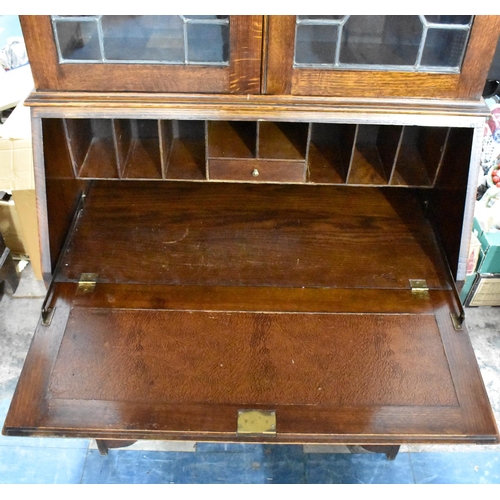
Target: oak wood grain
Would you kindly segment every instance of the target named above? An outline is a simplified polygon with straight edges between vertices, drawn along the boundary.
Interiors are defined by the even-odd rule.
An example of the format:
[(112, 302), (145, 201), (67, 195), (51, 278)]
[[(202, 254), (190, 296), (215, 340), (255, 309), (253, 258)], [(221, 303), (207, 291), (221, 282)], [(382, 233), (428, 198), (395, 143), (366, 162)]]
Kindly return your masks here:
[[(444, 152), (441, 166), (436, 180), (434, 189), (430, 191), (428, 195), (431, 218), (440, 237), (453, 273), (457, 272), (459, 260), (459, 242), (465, 235), (457, 228), (461, 228), (465, 215), (465, 204), (467, 195), (468, 175), (470, 166), (472, 142), (474, 131), (465, 129), (451, 129), (448, 138), (447, 146)], [(455, 208), (449, 211), (450, 206)], [(468, 232), (473, 231), (471, 226)]]
[(205, 164), (205, 143), (204, 139), (177, 138), (173, 138), (170, 147), (170, 152), (166, 169), (165, 179), (174, 180), (202, 180), (206, 179)]
[[(497, 433), (466, 331), (458, 333), (448, 326), (452, 298), (449, 292), (431, 292), (429, 314), (406, 315), (327, 314), (321, 315), (208, 312), (131, 309), (108, 304), (114, 290), (124, 299), (128, 291), (120, 285), (105, 288), (99, 298), (90, 298), (90, 309), (85, 303), (88, 296), (74, 296), (75, 284), (60, 283), (55, 286), (56, 312), (50, 328), (39, 325), (3, 430), (8, 435), (57, 435), (106, 439), (181, 439), (268, 442), (365, 444), (495, 442)], [(277, 437), (241, 437), (236, 434), (236, 418), (238, 410), (251, 407), (277, 411)], [(239, 372), (250, 369), (250, 377), (228, 377), (225, 390), (220, 389), (219, 382), (224, 381), (230, 367)], [(355, 405), (339, 394), (363, 399), (378, 398), (378, 403)], [(160, 397), (154, 397), (155, 391), (171, 377), (180, 379), (179, 385), (168, 385)], [(217, 379), (215, 386), (207, 387), (208, 378), (194, 376), (207, 368)], [(173, 361), (165, 368), (158, 346), (169, 344), (168, 355)], [(419, 394), (421, 404), (395, 404), (411, 394)], [(377, 352), (349, 377), (350, 370), (363, 362), (363, 350)], [(380, 327), (374, 337), (362, 325), (373, 322)], [(305, 397), (315, 399), (319, 404), (289, 404)], [(387, 389), (408, 381), (408, 392)], [(69, 399), (64, 396), (83, 395), (87, 390), (94, 395), (85, 399)], [(236, 334), (232, 324), (236, 321), (249, 324)], [(207, 396), (224, 401), (233, 398), (237, 402), (208, 403)], [(316, 377), (322, 378), (323, 393), (312, 383)], [(126, 328), (119, 331), (108, 326), (117, 322)], [(298, 369), (308, 374), (296, 378), (291, 372)], [(273, 400), (269, 404), (260, 399), (267, 392)], [(111, 391), (111, 400), (94, 397)], [(307, 370), (307, 359), (314, 359), (314, 369)], [(138, 366), (119, 376), (130, 363)], [(326, 363), (324, 371), (317, 371), (317, 363)], [(272, 387), (286, 387), (276, 395)], [(398, 363), (404, 360), (404, 369), (398, 372)], [(371, 375), (378, 367), (381, 379)], [(431, 400), (447, 404), (426, 405)], [(440, 377), (440, 383), (431, 382), (435, 375)], [(73, 299), (79, 299), (80, 305), (74, 308)], [(169, 401), (170, 397), (179, 398), (182, 402)], [(248, 392), (239, 389), (249, 383)], [(331, 404), (340, 396), (341, 404)], [(333, 344), (339, 349), (324, 349)], [(217, 325), (212, 334), (209, 325)], [(176, 329), (178, 321), (185, 325)]]
[(455, 389), (463, 410), (462, 415), (464, 427), (477, 434), (487, 435), (492, 429), (496, 428), (496, 422), (491, 412), (490, 405), (477, 363), (471, 363), (467, 361), (468, 353), (472, 346), (466, 329), (461, 332), (456, 332), (452, 327), (449, 321), (449, 312), (447, 308), (441, 307), (436, 311), (436, 320), (443, 335), (444, 346), (452, 375), (455, 381)]
[[(296, 405), (253, 405), (253, 408), (276, 411), (279, 416), (279, 432), (276, 437), (258, 437), (238, 436), (235, 431), (238, 411), (242, 409), (240, 405), (218, 405), (216, 412), (210, 404), (132, 404), (125, 402), (58, 400), (52, 400), (39, 428), (32, 429), (21, 426), (4, 428), (4, 434), (23, 436), (65, 436), (110, 439), (153, 439), (268, 443), (381, 444), (414, 443), (456, 444), (463, 443), (492, 444), (496, 443), (494, 433), (488, 436), (464, 435), (462, 431), (461, 413), (458, 407), (344, 407), (331, 408)], [(314, 429), (310, 426), (313, 418)]]
[(364, 79), (360, 77), (360, 71), (338, 70), (326, 72), (322, 70), (312, 69), (294, 69), (292, 76), (291, 95), (307, 95), (343, 97), (398, 97), (413, 96), (417, 98), (428, 98), (432, 99), (445, 98), (456, 95), (461, 77), (457, 74), (432, 74), (403, 72), (369, 71)]
[(252, 122), (224, 121), (213, 121), (208, 123), (208, 154), (209, 158), (256, 158), (257, 136), (257, 124)]
[(392, 178), (397, 155), (400, 148), (401, 142), (402, 128), (398, 126), (368, 126), (360, 124), (357, 128), (356, 134), (354, 140), (353, 150), (347, 180), (348, 183), (357, 184), (374, 184), (385, 185), (389, 183)]
[(258, 149), (257, 154), (258, 158), (267, 159), (301, 160), (305, 159), (308, 130), (308, 123), (292, 123), (288, 122), (280, 123), (261, 121), (258, 124)]
[(157, 138), (138, 138), (133, 140), (125, 169), (123, 175), (123, 179), (160, 179), (162, 178), (159, 142)]
[(267, 115), (274, 111), (282, 110), (295, 111), (295, 118), (290, 121), (296, 121), (299, 115), (305, 115), (305, 111), (357, 113), (358, 122), (366, 118), (369, 113), (402, 117), (406, 114), (415, 115), (431, 115), (436, 119), (442, 116), (455, 116), (484, 117), (489, 116), (489, 110), (483, 101), (462, 99), (458, 100), (450, 98), (433, 99), (402, 97), (396, 98), (375, 96), (355, 97), (269, 95), (253, 95), (188, 93), (116, 92), (36, 91), (25, 101), (26, 105), (47, 108), (64, 108), (68, 114), (72, 110), (92, 111), (99, 112), (121, 108), (123, 113), (140, 115), (140, 109), (146, 109), (150, 114), (154, 109), (186, 108), (191, 112), (198, 107), (202, 110), (212, 107), (228, 108), (235, 112), (239, 111), (242, 116), (249, 115), (244, 111), (259, 109), (261, 114)]
[(416, 127), (406, 126), (404, 129), (400, 147), (398, 151), (395, 169), (390, 184), (397, 185), (418, 186), (433, 185), (442, 163), (443, 158), (447, 149), (447, 141), (450, 130), (445, 127), (441, 128), (431, 127)]
[(85, 91), (188, 92), (233, 93), (246, 94), (260, 92), (262, 36), (262, 16), (230, 16), (230, 57), (228, 66), (118, 63), (84, 63), (60, 64), (52, 32), (50, 16), (26, 16), (21, 16), (21, 23), (32, 68), (36, 88), (40, 90)]
[(62, 120), (51, 120), (41, 122), (41, 130), (35, 129), (44, 139), (42, 143), (37, 138), (34, 143), (40, 150), (35, 153), (37, 184), (43, 188), (45, 196), (38, 192), (38, 207), (40, 230), (42, 235), (48, 232), (49, 242), (44, 237), (41, 242), (42, 259), (44, 263), (44, 273), (50, 275), (54, 270), (62, 249), (75, 214), (75, 210), (81, 195), (87, 187), (86, 182), (75, 179), (72, 161), (66, 140), (65, 131)]
[(347, 174), (348, 173), (356, 130), (355, 125), (347, 125), (315, 123), (311, 125), (311, 135), (307, 157), (310, 182), (342, 183), (346, 182)]
[(263, 16), (254, 15), (250, 16), (230, 16), (230, 63), (229, 84), (228, 93), (239, 94), (257, 94), (261, 92), (262, 48), (263, 38)]
[(293, 61), (294, 54), (295, 26), (295, 16), (286, 15), (288, 16), (268, 16), (268, 29), (266, 41), (267, 55), (267, 65), (265, 69), (266, 77), (266, 84), (265, 93), (277, 95), (284, 94), (291, 94), (293, 69), (289, 61)]
[(295, 16), (269, 16), (269, 44), (267, 86), (267, 93), (278, 94), (356, 97), (401, 97), (428, 98), (480, 99), (500, 30), (499, 16), (475, 16), (464, 62), (459, 74), (447, 74), (388, 71), (331, 70), (294, 67), (295, 27)]
[(481, 98), (482, 93), (488, 74), (489, 69), (494, 56), (496, 45), (495, 40), (498, 40), (500, 33), (500, 15), (490, 16), (480, 15), (482, 16), (474, 16), (473, 28), (471, 32), (467, 50), (461, 72), (457, 98)]
[[(92, 294), (77, 294), (73, 300), (74, 306), (149, 309), (228, 311), (300, 312), (309, 313), (392, 313), (431, 314), (434, 308), (434, 303), (448, 304), (447, 292), (438, 290), (428, 290), (432, 300), (422, 300), (409, 290), (358, 288), (248, 287), (179, 285), (137, 284), (124, 284), (120, 285), (98, 282)], [(76, 295), (76, 284), (71, 282), (58, 282), (58, 287)]]
[(329, 314), (317, 315), (264, 313), (86, 309), (74, 308), (71, 312), (51, 376), (48, 390), (49, 398), (83, 400), (95, 399), (109, 401), (232, 404), (247, 406), (257, 403), (266, 405), (399, 406), (454, 406), (458, 403), (434, 315), (397, 315)]
[(86, 200), (85, 208), (63, 259), (62, 272), (64, 279), (78, 279), (82, 272), (97, 272), (103, 282), (209, 285), (409, 288), (408, 278), (424, 277), (431, 288), (447, 288), (449, 283), (433, 233), (423, 214), (417, 197), (406, 191), (370, 188), (279, 185), (166, 183), (106, 182), (94, 182)]

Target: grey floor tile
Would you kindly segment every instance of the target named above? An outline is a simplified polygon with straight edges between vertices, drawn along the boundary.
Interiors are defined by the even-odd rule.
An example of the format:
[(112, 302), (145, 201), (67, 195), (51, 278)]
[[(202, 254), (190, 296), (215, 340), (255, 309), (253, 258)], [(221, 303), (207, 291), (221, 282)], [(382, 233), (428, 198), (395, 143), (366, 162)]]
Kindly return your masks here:
[(41, 309), (43, 299), (13, 298), (10, 296), (3, 296), (0, 301), (0, 384), (5, 384), (11, 381), (17, 381), (21, 371), (29, 346), (31, 342)]
[(314, 444), (310, 445), (303, 445), (303, 449), (304, 453), (319, 454), (330, 454), (349, 453), (347, 446), (337, 445), (323, 445)]
[(306, 484), (306, 458), (302, 446), (296, 445), (264, 445), (264, 468), (266, 472), (266, 483), (283, 484)]
[(0, 446), (0, 484), (75, 484), (80, 482), (87, 453), (87, 449), (69, 448), (6, 446)]
[[(19, 283), (19, 285), (13, 295), (14, 298), (43, 298), (47, 291), (43, 281), (38, 281), (35, 276), (32, 268), (30, 263), (25, 268), (23, 265), (22, 274), (22, 278)], [(18, 270), (20, 266), (18, 264)]]
[(166, 484), (173, 483), (174, 471), (174, 463), (179, 457), (186, 454), (180, 453), (125, 451), (112, 448), (106, 456), (101, 456), (97, 450), (89, 450), (82, 477), (82, 483), (87, 484)]
[[(196, 450), (196, 443), (188, 441), (171, 441), (149, 440), (139, 440), (131, 445), (121, 448), (130, 451), (142, 451), (175, 452), (187, 452), (194, 453)], [(96, 451), (98, 448), (95, 439), (90, 440), (89, 448)]]
[(411, 453), (410, 457), (416, 483), (423, 484), (500, 484), (500, 453), (462, 452), (464, 453)]
[(303, 483), (305, 479), (304, 470), (303, 454), (300, 446), (272, 446), (250, 445), (237, 451), (208, 451), (192, 453), (166, 452), (139, 452), (120, 450), (111, 450), (107, 456), (101, 456), (94, 450), (89, 451), (84, 471), (82, 482), (89, 484), (115, 484), (119, 483), (142, 484), (269, 484), (273, 483), (286, 484)]
[(500, 307), (483, 307), (479, 308), (466, 308), (466, 323), (471, 340), (492, 408), (497, 422), (500, 422)]
[(218, 463), (229, 465), (228, 472), (232, 471), (233, 464), (240, 464), (241, 468), (234, 477), (228, 476), (226, 482), (245, 482), (245, 477), (248, 482), (288, 484), (304, 483), (305, 479), (304, 470), (304, 456), (303, 447), (298, 445), (269, 445), (234, 443), (197, 443), (197, 457), (203, 454), (207, 461), (201, 467), (206, 468), (206, 464), (210, 463), (215, 468)]
[(239, 453), (206, 453), (191, 455), (175, 463), (175, 471), (174, 482), (178, 483), (205, 484), (269, 484), (275, 482), (281, 483), (286, 482), (277, 478), (276, 468), (280, 466), (272, 461), (262, 448), (258, 451)]
[(306, 465), (306, 481), (310, 484), (413, 484), (414, 479), (408, 454), (399, 454), (394, 461), (387, 460), (384, 454), (375, 453), (359, 454), (343, 454), (330, 455), (320, 454), (307, 454)]
[(261, 450), (263, 445), (259, 444), (237, 443), (209, 442), (198, 442), (196, 448), (197, 453), (249, 453), (254, 452), (259, 453)]

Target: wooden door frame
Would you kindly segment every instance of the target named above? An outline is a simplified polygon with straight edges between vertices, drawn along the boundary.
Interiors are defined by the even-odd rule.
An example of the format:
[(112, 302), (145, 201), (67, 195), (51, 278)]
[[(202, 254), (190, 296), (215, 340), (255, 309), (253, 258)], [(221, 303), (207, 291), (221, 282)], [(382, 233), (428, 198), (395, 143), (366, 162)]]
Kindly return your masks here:
[(480, 99), (486, 80), (490, 63), (494, 55), (496, 43), (492, 43), (492, 38), (500, 36), (500, 16), (475, 16), (471, 32), (466, 55), (460, 74), (446, 74), (382, 71), (302, 69), (293, 68), (295, 40), (295, 16), (268, 16), (267, 45), (266, 94), (311, 95), (341, 97), (403, 97), (469, 99)]
[(149, 64), (111, 64), (75, 63), (60, 64), (54, 39), (52, 35), (52, 26), (50, 16), (26, 15), (20, 18), (36, 88), (38, 90), (75, 91), (133, 91), (223, 93), (246, 94), (260, 93), (263, 16), (230, 16), (230, 58), (228, 67)]

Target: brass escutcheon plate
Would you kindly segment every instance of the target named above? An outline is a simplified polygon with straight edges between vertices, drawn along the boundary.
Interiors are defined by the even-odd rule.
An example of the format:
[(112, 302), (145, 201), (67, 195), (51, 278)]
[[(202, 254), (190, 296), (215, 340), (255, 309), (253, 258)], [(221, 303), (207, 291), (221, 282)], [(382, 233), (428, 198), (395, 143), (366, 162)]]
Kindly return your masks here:
[(241, 435), (264, 435), (271, 436), (276, 435), (276, 411), (249, 410), (238, 410), (238, 420), (237, 433)]

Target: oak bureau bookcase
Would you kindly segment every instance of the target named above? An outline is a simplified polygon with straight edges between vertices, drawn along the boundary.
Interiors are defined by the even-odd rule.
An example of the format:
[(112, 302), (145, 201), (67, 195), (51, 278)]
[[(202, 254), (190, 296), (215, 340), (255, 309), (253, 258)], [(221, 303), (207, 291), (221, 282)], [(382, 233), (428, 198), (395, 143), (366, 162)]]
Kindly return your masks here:
[(30, 96), (43, 273), (48, 290), (37, 328), (2, 432), (7, 435), (85, 437), (96, 438), (102, 450), (116, 440), (122, 444), (139, 439), (289, 443), (330, 443), (384, 447), (393, 454), (401, 443), (497, 443), (498, 432), (464, 322), (464, 313), (456, 291), (464, 278), (486, 108), (480, 97), (500, 30), (500, 16), (62, 16), (20, 16), (37, 90)]

